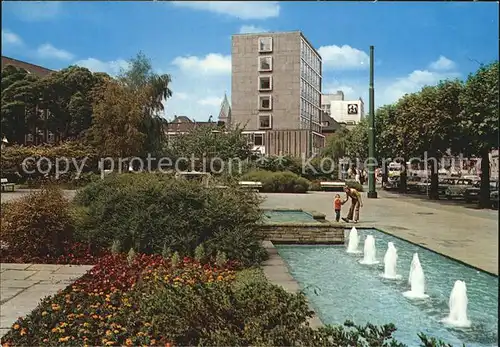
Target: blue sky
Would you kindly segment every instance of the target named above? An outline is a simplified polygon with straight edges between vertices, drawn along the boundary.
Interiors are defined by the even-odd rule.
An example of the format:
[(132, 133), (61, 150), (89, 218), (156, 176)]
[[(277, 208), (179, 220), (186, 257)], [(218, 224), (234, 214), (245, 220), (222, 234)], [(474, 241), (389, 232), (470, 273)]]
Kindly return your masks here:
[(212, 114), (216, 117), (225, 91), (230, 97), (231, 83), (230, 35), (237, 33), (246, 32), (301, 30), (323, 57), (323, 88), (325, 92), (342, 89), (349, 98), (363, 97), (368, 110), (368, 53), (370, 44), (375, 46), (375, 91), (376, 105), (393, 102), (406, 93), (415, 91), (427, 84), (434, 84), (444, 78), (464, 78), (479, 67), (478, 62), (485, 63), (498, 59), (498, 3), (394, 2), (198, 2), (186, 2), (2, 2), (2, 54), (51, 68), (60, 69), (72, 64), (85, 66), (94, 71), (104, 71), (115, 75), (140, 49), (151, 59), (157, 72), (172, 74), (173, 97), (166, 102), (166, 117), (170, 119), (175, 115), (183, 115), (202, 121)]

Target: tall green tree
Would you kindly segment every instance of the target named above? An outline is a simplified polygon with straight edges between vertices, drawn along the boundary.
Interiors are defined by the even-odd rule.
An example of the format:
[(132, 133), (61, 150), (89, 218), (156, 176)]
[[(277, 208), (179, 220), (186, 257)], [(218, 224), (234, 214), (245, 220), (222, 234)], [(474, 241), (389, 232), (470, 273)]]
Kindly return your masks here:
[(414, 125), (410, 130), (412, 132), (410, 136), (414, 141), (414, 153), (419, 160), (428, 159), (427, 167), (430, 169), (431, 182), (429, 192), (429, 198), (435, 200), (439, 199), (438, 188), (438, 175), (439, 163), (448, 150), (452, 147), (452, 141), (456, 136), (458, 129), (456, 121), (461, 111), (459, 101), (459, 97), (462, 90), (462, 84), (459, 80), (441, 82), (436, 86), (426, 86), (419, 92), (414, 94), (414, 98), (415, 102), (408, 105), (408, 111), (407, 116), (411, 117), (411, 121)]
[(40, 122), (39, 112), (37, 107), (38, 99), (36, 89), (37, 78), (23, 69), (8, 65), (2, 69), (1, 76), (1, 85), (2, 89), (1, 102), (1, 122), (2, 136), (6, 136), (9, 142), (14, 143), (23, 144), (25, 140), (25, 134), (29, 132), (35, 134), (36, 126)]
[(487, 65), (481, 66), (477, 72), (469, 75), (465, 84), (463, 91), (460, 96), (460, 103), (463, 110), (460, 118), (461, 134), (466, 141), (469, 150), (465, 152), (470, 155), (472, 150), (481, 157), (481, 186), (479, 204), (480, 207), (489, 207), (489, 193), (490, 165), (489, 154), (492, 148), (499, 148), (499, 101), (498, 97), (499, 93), (499, 62), (497, 61)]
[(349, 140), (349, 135), (350, 131), (344, 127), (342, 127), (333, 134), (327, 138), (325, 146), (322, 152), (322, 157), (329, 157), (337, 161), (340, 159), (345, 157), (347, 153), (347, 149)]
[(145, 115), (142, 127), (142, 130), (146, 135), (145, 151), (154, 154), (158, 154), (161, 150), (166, 139), (164, 133), (166, 121), (162, 116), (164, 109), (164, 102), (173, 95), (170, 88), (171, 78), (170, 74), (158, 74), (154, 72), (151, 61), (143, 52), (139, 52), (136, 57), (132, 58), (127, 69), (123, 70), (118, 78), (125, 86), (133, 90), (143, 90), (147, 98), (147, 103), (145, 106)]

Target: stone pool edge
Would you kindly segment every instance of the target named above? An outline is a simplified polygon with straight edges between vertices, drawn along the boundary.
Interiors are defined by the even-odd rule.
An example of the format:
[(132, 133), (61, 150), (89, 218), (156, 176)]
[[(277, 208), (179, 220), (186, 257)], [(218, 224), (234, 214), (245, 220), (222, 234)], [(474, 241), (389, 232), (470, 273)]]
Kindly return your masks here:
[[(262, 243), (268, 254), (269, 258), (262, 265), (263, 272), (267, 280), (271, 283), (283, 287), (287, 292), (298, 293), (301, 289), (299, 284), (289, 272), (285, 261), (283, 260), (272, 242), (267, 240)], [(323, 324), (315, 312), (314, 316), (307, 320), (312, 328), (318, 328), (323, 326)], [(314, 311), (314, 310), (309, 303), (310, 310)]]

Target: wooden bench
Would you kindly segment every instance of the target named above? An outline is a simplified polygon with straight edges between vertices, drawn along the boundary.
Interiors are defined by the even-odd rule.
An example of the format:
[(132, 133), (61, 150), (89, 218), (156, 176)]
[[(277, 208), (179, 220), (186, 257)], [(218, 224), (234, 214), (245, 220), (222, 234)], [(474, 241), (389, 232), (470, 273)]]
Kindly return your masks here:
[(1, 178), (1, 190), (4, 191), (10, 191), (14, 192), (15, 186), (15, 184), (13, 183), (9, 183), (7, 178)]
[(321, 181), (323, 182), (320, 182), (320, 186), (322, 190), (335, 191), (342, 191), (345, 186), (345, 183), (343, 182)]
[(239, 186), (246, 188), (257, 189), (259, 189), (263, 187), (262, 183), (257, 181), (240, 181), (238, 182)]

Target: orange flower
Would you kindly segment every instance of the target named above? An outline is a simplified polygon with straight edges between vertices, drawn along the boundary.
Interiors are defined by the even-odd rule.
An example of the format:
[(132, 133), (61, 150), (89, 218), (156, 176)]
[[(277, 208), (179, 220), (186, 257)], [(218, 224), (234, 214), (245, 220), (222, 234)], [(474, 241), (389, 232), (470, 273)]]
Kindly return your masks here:
[(133, 343), (132, 339), (128, 338), (127, 340), (126, 338), (125, 345), (128, 346), (132, 346), (133, 344)]
[(23, 328), (20, 333), (21, 336), (23, 336), (27, 334), (27, 330), (24, 328)]
[(19, 324), (16, 324), (12, 327), (16, 330), (18, 330), (20, 328)]
[(60, 342), (67, 342), (70, 338), (70, 336), (65, 336), (67, 337), (63, 337), (59, 338), (58, 342), (59, 341)]

